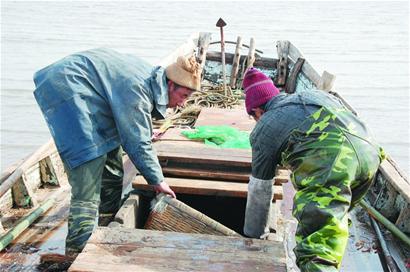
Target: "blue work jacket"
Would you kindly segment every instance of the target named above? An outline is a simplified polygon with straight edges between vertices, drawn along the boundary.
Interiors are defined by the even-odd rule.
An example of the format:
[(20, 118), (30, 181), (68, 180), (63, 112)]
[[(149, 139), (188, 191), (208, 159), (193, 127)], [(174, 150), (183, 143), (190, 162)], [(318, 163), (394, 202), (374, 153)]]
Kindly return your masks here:
[(36, 87), (34, 95), (43, 113), (61, 158), (66, 164), (71, 169), (100, 156), (122, 145), (133, 163), (149, 184), (158, 184), (163, 181), (163, 175), (156, 154), (151, 145), (152, 127), (152, 117), (164, 118), (168, 99), (168, 88), (164, 68), (160, 67), (154, 67), (141, 59), (131, 55), (119, 53), (113, 50), (101, 48), (77, 53), (66, 57), (40, 70), (34, 74), (34, 80)]

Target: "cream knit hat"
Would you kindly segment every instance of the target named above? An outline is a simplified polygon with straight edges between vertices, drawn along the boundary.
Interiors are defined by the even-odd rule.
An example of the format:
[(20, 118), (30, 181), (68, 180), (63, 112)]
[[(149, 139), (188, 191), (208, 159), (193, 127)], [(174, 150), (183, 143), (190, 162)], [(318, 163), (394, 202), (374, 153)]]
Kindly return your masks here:
[(166, 67), (166, 75), (168, 79), (182, 86), (199, 91), (200, 90), (201, 72), (201, 67), (199, 63), (197, 63), (194, 56), (188, 58), (183, 56), (179, 56), (176, 62), (171, 64)]

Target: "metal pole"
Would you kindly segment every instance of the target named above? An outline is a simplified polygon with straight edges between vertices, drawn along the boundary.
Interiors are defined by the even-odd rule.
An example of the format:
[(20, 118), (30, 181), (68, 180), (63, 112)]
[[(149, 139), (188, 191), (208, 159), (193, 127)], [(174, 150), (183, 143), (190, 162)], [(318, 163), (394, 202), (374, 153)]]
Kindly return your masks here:
[(221, 17), (216, 24), (216, 26), (220, 28), (221, 40), (221, 60), (222, 64), (223, 82), (223, 88), (225, 96), (227, 95), (226, 80), (226, 76), (225, 57), (225, 44), (224, 40), (223, 27), (227, 25), (226, 24)]

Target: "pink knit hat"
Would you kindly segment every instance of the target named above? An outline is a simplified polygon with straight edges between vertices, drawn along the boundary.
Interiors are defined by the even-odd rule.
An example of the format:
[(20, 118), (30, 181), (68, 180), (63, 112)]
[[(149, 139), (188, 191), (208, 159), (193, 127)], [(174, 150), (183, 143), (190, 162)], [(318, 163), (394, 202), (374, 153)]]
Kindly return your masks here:
[(276, 87), (271, 79), (259, 70), (255, 68), (251, 67), (246, 71), (243, 82), (243, 86), (245, 93), (245, 100), (246, 110), (248, 114), (251, 114), (252, 109), (260, 106), (266, 103), (273, 97), (279, 94), (280, 92)]

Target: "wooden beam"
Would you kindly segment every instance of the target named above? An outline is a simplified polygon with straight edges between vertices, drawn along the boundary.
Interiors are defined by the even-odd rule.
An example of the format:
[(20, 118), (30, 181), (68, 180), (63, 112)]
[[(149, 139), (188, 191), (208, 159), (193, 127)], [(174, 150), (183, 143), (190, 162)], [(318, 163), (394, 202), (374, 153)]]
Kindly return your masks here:
[(158, 230), (163, 231), (171, 231), (189, 233), (197, 233), (218, 235), (225, 236), (240, 236), (239, 234), (204, 214), (198, 211), (178, 200), (160, 193), (151, 203), (151, 211), (145, 224), (144, 229)]
[(195, 123), (195, 126), (218, 125), (218, 126), (225, 125), (230, 126), (239, 130), (244, 131), (250, 132), (254, 127), (256, 123), (253, 119), (249, 117), (244, 108), (229, 109), (209, 108), (203, 108), (200, 113)]
[(255, 42), (254, 38), (251, 38), (250, 41), (250, 45), (248, 54), (247, 59), (247, 69), (251, 67), (253, 67), (255, 60)]
[[(211, 170), (202, 168), (180, 167), (168, 167), (166, 166), (161, 168), (165, 177), (170, 177), (185, 178), (206, 179), (210, 180), (227, 181), (231, 181), (244, 183), (248, 183), (250, 174), (251, 175), (250, 171), (244, 172), (215, 170)], [(274, 176), (274, 185), (280, 185), (289, 181), (289, 176), (280, 176)]]
[(119, 223), (121, 226), (129, 228), (137, 228), (138, 207), (139, 205), (140, 200), (139, 199), (139, 195), (135, 194), (131, 194), (121, 207), (119, 211), (117, 213), (114, 218), (114, 221)]
[(332, 90), (334, 85), (335, 79), (336, 81), (336, 76), (326, 71), (324, 71), (321, 78), (318, 88), (321, 90), (328, 92)]
[(392, 162), (387, 159), (383, 161), (379, 167), (379, 169), (383, 176), (387, 181), (389, 183), (395, 188), (406, 201), (408, 203), (410, 203), (410, 184), (405, 177), (398, 172), (395, 168)]
[(240, 149), (218, 148), (208, 146), (202, 143), (190, 141), (187, 142), (183, 141), (166, 141), (162, 142), (160, 141), (153, 144), (154, 147), (157, 152), (157, 155), (160, 160), (165, 160), (179, 162), (184, 162), (204, 164), (214, 164), (229, 166), (250, 167), (252, 158), (251, 150)]
[(298, 58), (298, 59), (293, 68), (286, 83), (286, 85), (285, 89), (286, 93), (294, 93), (296, 89), (297, 78), (298, 78), (299, 73), (301, 70), (305, 61), (305, 59), (303, 58)]
[(25, 174), (23, 174), (21, 178), (16, 181), (13, 185), (12, 190), (13, 200), (13, 204), (18, 207), (24, 207), (26, 208), (36, 206), (38, 203), (36, 197), (32, 188), (30, 188), (28, 180)]
[[(272, 67), (276, 67), (277, 65), (278, 60), (273, 58), (263, 58), (256, 56), (255, 55), (255, 60), (253, 66), (258, 68), (267, 68), (271, 69)], [(220, 62), (221, 57), (221, 53), (212, 51), (213, 52), (208, 52), (207, 55), (206, 59), (209, 61), (213, 61)], [(225, 53), (226, 62), (231, 64), (234, 58), (234, 54), (230, 53)], [(243, 63), (247, 58), (247, 55), (242, 55), (241, 54), (239, 63)]]
[(240, 51), (242, 48), (242, 37), (238, 36), (237, 39), (236, 47), (234, 57), (232, 63), (232, 67), (230, 81), (230, 87), (233, 89), (237, 88), (236, 87), (236, 82), (238, 74), (239, 68), (240, 55)]
[(258, 271), (286, 271), (286, 257), (282, 241), (270, 241), (238, 237), (183, 233), (121, 228), (107, 228), (99, 227), (94, 231), (85, 248), (70, 267), (68, 271), (139, 271), (143, 272), (152, 271), (162, 272), (167, 271), (234, 271), (238, 272), (247, 271), (254, 271), (256, 267)]
[(279, 60), (277, 67), (277, 72), (276, 85), (280, 87), (285, 86), (287, 78), (288, 64), (289, 43), (289, 41), (278, 41), (276, 47), (277, 45), (277, 52)]
[[(314, 83), (317, 88), (320, 85), (321, 77), (318, 73), (306, 59), (305, 62), (302, 68), (302, 73)], [(298, 58), (304, 58), (304, 57), (300, 50), (297, 48), (291, 43), (289, 43), (289, 58), (294, 62), (296, 62)]]
[[(207, 180), (195, 179), (173, 178), (164, 178), (167, 183), (175, 193), (201, 195), (223, 196), (230, 197), (238, 197), (247, 198), (247, 189), (248, 185), (246, 183), (228, 182)], [(137, 176), (132, 183), (134, 189), (146, 190), (153, 191), (153, 186), (147, 184), (146, 180), (141, 176)], [(279, 200), (283, 199), (283, 191), (282, 186), (273, 185), (274, 195), (272, 200)]]
[(183, 178), (185, 177), (190, 178), (205, 179), (218, 180), (231, 181), (247, 183), (249, 181), (249, 177), (250, 173), (244, 172), (246, 173), (242, 173), (234, 172), (209, 170), (200, 168), (195, 169), (191, 168), (173, 167), (162, 167), (163, 174), (167, 177), (178, 177)]

